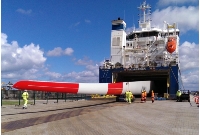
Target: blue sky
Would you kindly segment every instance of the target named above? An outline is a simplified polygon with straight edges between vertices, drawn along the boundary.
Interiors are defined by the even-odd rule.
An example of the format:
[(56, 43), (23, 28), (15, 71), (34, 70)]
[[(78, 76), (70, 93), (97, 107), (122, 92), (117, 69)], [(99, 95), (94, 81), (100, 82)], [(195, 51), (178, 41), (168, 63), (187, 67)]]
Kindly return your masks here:
[[(22, 79), (58, 81), (81, 82), (98, 82), (98, 65), (101, 65), (104, 59), (110, 57), (111, 25), (111, 21), (116, 19), (119, 17), (125, 20), (127, 27), (127, 32), (134, 27), (138, 28), (138, 11), (137, 7), (144, 1), (140, 0), (95, 0), (34, 0), (27, 2), (23, 0), (1, 0), (1, 81), (6, 82), (10, 81), (14, 83), (15, 82)], [(163, 26), (163, 21), (166, 21), (170, 23), (177, 22), (180, 30), (180, 45), (179, 49), (180, 55), (182, 77), (185, 88), (193, 90), (199, 90), (199, 0), (171, 0), (147, 0), (147, 3), (152, 6), (152, 26)]]

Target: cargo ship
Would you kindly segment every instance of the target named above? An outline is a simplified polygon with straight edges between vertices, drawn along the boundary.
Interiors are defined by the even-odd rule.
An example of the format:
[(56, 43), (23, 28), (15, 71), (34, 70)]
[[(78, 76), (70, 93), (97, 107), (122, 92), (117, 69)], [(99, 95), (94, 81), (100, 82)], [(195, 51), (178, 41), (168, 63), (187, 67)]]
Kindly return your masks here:
[(174, 95), (179, 88), (179, 80), (178, 82), (179, 68), (179, 34), (180, 32), (178, 28), (176, 23), (170, 24), (163, 20), (163, 28), (155, 27), (151, 27), (151, 6), (144, 1), (138, 8), (140, 12), (139, 15), (139, 29), (134, 29), (130, 32), (126, 34), (126, 24), (124, 20), (119, 18), (112, 21), (111, 40), (111, 45), (110, 43), (111, 51), (111, 55), (109, 59), (105, 60), (103, 65), (99, 67), (99, 82), (102, 83), (132, 82), (139, 81), (151, 81), (150, 89), (156, 91), (154, 92), (162, 95), (165, 93), (172, 95)]

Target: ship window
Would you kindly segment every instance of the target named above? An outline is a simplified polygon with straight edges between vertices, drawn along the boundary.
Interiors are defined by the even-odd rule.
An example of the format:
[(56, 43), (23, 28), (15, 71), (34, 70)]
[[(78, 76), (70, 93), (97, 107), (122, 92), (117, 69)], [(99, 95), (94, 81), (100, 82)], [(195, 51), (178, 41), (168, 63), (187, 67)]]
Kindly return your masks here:
[(129, 61), (129, 55), (126, 55), (125, 58), (126, 61)]
[(119, 46), (120, 44), (120, 37), (114, 37), (112, 40), (112, 46)]
[(130, 45), (132, 48), (132, 43)]
[(120, 42), (120, 37), (117, 37), (117, 41), (119, 45)]
[(149, 32), (145, 32), (137, 33), (133, 33), (130, 35), (128, 35), (128, 39), (132, 39), (136, 40), (135, 36), (136, 34), (138, 38), (141, 37), (145, 37), (154, 36), (158, 36), (158, 33), (160, 32), (156, 31), (151, 31)]

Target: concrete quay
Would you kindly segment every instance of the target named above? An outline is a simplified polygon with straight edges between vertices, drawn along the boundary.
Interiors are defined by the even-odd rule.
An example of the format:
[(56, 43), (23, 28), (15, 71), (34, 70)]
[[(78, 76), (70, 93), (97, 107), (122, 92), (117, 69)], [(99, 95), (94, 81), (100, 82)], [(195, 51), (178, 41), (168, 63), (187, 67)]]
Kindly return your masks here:
[(140, 103), (140, 99), (136, 99), (135, 102), (130, 104), (125, 102), (116, 102), (112, 99), (106, 99), (104, 100), (82, 100), (70, 102), (59, 101), (58, 103), (53, 103), (56, 101), (49, 101), (48, 104), (42, 104), (47, 101), (37, 101), (35, 105), (29, 105), (27, 109), (22, 109), (22, 106), (2, 106), (1, 111), (1, 135), (11, 135), (15, 134), (26, 135), (73, 135), (143, 135), (199, 135), (199, 109), (195, 103), (191, 100), (192, 106), (187, 102), (176, 102), (173, 100), (156, 101), (152, 104), (150, 100), (145, 103)]

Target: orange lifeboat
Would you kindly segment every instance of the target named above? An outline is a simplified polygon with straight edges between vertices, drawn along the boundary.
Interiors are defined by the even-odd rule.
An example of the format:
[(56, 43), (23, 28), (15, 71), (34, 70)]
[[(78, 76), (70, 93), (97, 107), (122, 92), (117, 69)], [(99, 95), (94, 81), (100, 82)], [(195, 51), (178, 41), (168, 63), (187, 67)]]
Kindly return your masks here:
[(176, 49), (176, 39), (173, 37), (169, 37), (168, 39), (167, 46), (168, 47), (166, 47), (168, 52), (171, 53), (173, 53)]

